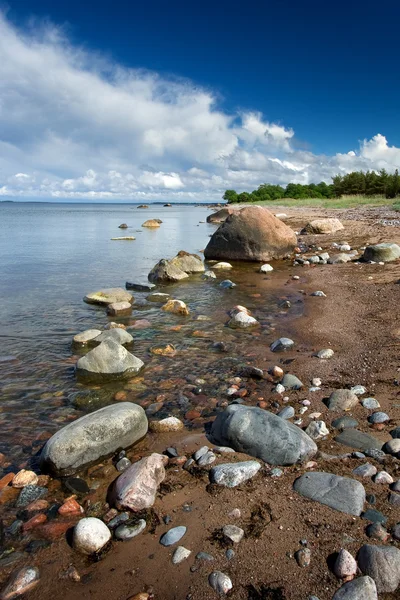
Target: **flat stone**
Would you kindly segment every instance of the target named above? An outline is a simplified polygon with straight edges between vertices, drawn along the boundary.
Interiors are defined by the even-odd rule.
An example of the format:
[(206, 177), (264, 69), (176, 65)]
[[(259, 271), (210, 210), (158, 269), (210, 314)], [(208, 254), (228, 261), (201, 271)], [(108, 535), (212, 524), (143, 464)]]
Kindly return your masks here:
[[(76, 365), (76, 374), (79, 380), (98, 383), (129, 378), (138, 373), (144, 365), (143, 361), (133, 355), (120, 344), (110, 339), (103, 342), (84, 356), (79, 359)], [(119, 329), (109, 331), (120, 331)]]
[(18, 508), (23, 508), (27, 506), (31, 503), (44, 497), (48, 494), (47, 488), (35, 485), (28, 485), (22, 488), (15, 505)]
[(375, 409), (380, 407), (380, 405), (378, 401), (374, 398), (366, 398), (362, 400), (361, 403), (363, 407), (369, 410), (375, 410)]
[(366, 534), (369, 538), (374, 539), (380, 541), (386, 542), (389, 536), (387, 530), (383, 527), (381, 523), (372, 523), (367, 526), (366, 530)]
[(359, 424), (357, 420), (351, 417), (347, 416), (343, 416), (343, 417), (336, 418), (336, 419), (332, 421), (332, 425), (335, 429), (340, 430), (348, 429), (352, 428), (356, 428)]
[(129, 525), (130, 524), (122, 524), (117, 527), (115, 531), (115, 535), (116, 539), (123, 541), (127, 541), (132, 539), (138, 535), (143, 532), (146, 527), (146, 522), (144, 519), (140, 519), (137, 523)]
[(209, 452), (209, 450), (208, 446), (203, 446), (194, 453), (193, 456), (194, 460), (197, 461), (204, 455), (208, 452)]
[(359, 400), (357, 396), (351, 390), (345, 389), (338, 389), (333, 392), (328, 399), (327, 404), (329, 410), (339, 412), (351, 410), (353, 408), (358, 404)]
[(197, 462), (198, 466), (203, 467), (207, 466), (211, 464), (216, 461), (216, 456), (213, 452), (209, 451), (207, 453), (200, 457), (200, 458)]
[(116, 303), (112, 303), (107, 306), (107, 314), (112, 315), (110, 316), (126, 315), (130, 314), (132, 311), (132, 306), (130, 302), (118, 302)]
[(97, 304), (106, 306), (113, 303), (120, 302), (133, 302), (133, 296), (128, 292), (122, 288), (106, 288), (87, 294), (84, 298), (84, 302), (91, 304)]
[(370, 477), (374, 476), (377, 472), (377, 468), (373, 465), (369, 463), (365, 463), (367, 464), (361, 465), (353, 470), (353, 475), (361, 477)]
[(160, 544), (167, 547), (172, 545), (176, 543), (181, 540), (181, 539), (185, 534), (187, 530), (185, 526), (179, 526), (171, 529), (160, 537)]
[(386, 546), (379, 546), (365, 545), (360, 548), (357, 558), (359, 567), (363, 574), (371, 577), (375, 582), (378, 593), (390, 593), (396, 591), (400, 581), (400, 551), (398, 548)]
[(105, 341), (110, 341), (110, 340), (122, 345), (127, 345), (133, 343), (133, 339), (132, 335), (125, 330), (120, 328), (115, 328), (108, 330), (104, 331), (93, 341), (99, 344)]
[(316, 291), (312, 293), (311, 292), (311, 296), (318, 297), (326, 297), (326, 294), (322, 291), (318, 290)]
[(361, 483), (352, 479), (322, 472), (309, 472), (296, 479), (293, 486), (296, 492), (305, 497), (321, 503), (341, 512), (357, 516), (361, 515), (365, 501), (365, 490)]
[(170, 298), (170, 295), (165, 293), (154, 292), (146, 297), (146, 300), (152, 302), (159, 303), (163, 303), (167, 302)]
[(221, 464), (212, 468), (209, 473), (210, 482), (227, 487), (235, 487), (254, 477), (261, 468), (261, 464), (256, 461), (247, 461), (244, 462)]
[(378, 523), (385, 524), (387, 521), (387, 517), (384, 516), (381, 512), (374, 509), (367, 509), (366, 511), (361, 514), (361, 518), (365, 520), (369, 521), (373, 523)]
[(295, 376), (290, 374), (285, 374), (281, 382), (281, 383), (285, 388), (287, 390), (298, 390), (304, 387), (303, 383)]
[(339, 219), (335, 218), (320, 218), (309, 222), (305, 227), (302, 233), (307, 234), (320, 234), (335, 233), (340, 230), (345, 229)]
[(142, 292), (151, 291), (156, 287), (155, 285), (150, 283), (146, 284), (142, 283), (126, 282), (125, 286), (127, 290), (132, 290)]
[(244, 530), (234, 525), (227, 525), (223, 527), (222, 532), (223, 530), (223, 535), (233, 542), (238, 543), (243, 539), (244, 535)]
[(182, 546), (178, 546), (174, 552), (173, 556), (172, 557), (172, 563), (174, 564), (178, 564), (182, 562), (188, 558), (191, 554), (191, 551)]
[(221, 288), (230, 289), (234, 287), (236, 287), (237, 284), (228, 279), (229, 280), (225, 280), (221, 281), (219, 285)]
[(94, 342), (96, 344), (94, 341), (102, 332), (98, 329), (89, 329), (77, 334), (73, 337), (73, 341), (74, 345), (79, 346), (83, 346), (90, 345)]
[(147, 418), (143, 409), (138, 405), (127, 402), (122, 402), (105, 407), (80, 418), (64, 427), (48, 440), (41, 454), (41, 468), (57, 476), (71, 475), (84, 466), (109, 455), (122, 448), (128, 448), (145, 436), (148, 428)]
[(200, 552), (196, 555), (196, 559), (199, 560), (204, 560), (210, 562), (214, 560), (214, 558), (211, 554), (204, 552)]
[(331, 600), (378, 600), (378, 596), (376, 586), (374, 580), (368, 576), (364, 576), (345, 583), (342, 587), (338, 589)]
[(355, 429), (346, 429), (339, 434), (339, 435), (335, 437), (335, 441), (343, 445), (363, 451), (365, 451), (368, 449), (374, 449), (381, 450), (383, 443), (379, 440), (372, 436), (368, 434)]
[(168, 417), (159, 421), (150, 421), (149, 427), (152, 432), (161, 433), (165, 432), (178, 431), (183, 430), (184, 426), (183, 422), (179, 419), (175, 417)]

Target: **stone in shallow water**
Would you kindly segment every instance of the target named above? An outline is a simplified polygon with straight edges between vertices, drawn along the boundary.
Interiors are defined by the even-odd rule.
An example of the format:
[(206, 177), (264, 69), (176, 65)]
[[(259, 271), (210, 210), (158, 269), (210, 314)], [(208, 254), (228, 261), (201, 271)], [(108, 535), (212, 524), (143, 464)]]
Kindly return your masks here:
[(374, 449), (381, 450), (383, 443), (379, 440), (372, 436), (366, 433), (350, 428), (352, 429), (346, 429), (339, 434), (335, 439), (338, 443), (363, 451), (365, 451), (368, 449)]
[(288, 338), (282, 337), (275, 341), (271, 344), (270, 348), (272, 352), (280, 352), (288, 350), (293, 348), (294, 344), (294, 341)]
[(30, 503), (40, 499), (46, 496), (48, 492), (47, 488), (39, 486), (33, 485), (26, 485), (21, 491), (18, 497), (16, 504), (16, 508), (23, 508), (30, 504)]
[(382, 546), (373, 546), (368, 544), (361, 547), (357, 556), (358, 565), (363, 574), (371, 577), (375, 582), (378, 593), (390, 593), (396, 590), (400, 582), (400, 550), (394, 547)]
[(134, 299), (132, 295), (128, 292), (122, 288), (106, 288), (108, 289), (103, 289), (87, 294), (84, 298), (84, 302), (91, 304), (97, 304), (106, 306), (113, 303), (120, 302), (128, 302), (132, 303)]
[(229, 280), (223, 280), (219, 285), (221, 288), (230, 289), (234, 287), (236, 287), (237, 284), (228, 279)]
[(176, 543), (181, 540), (181, 538), (185, 535), (186, 531), (186, 526), (178, 526), (171, 529), (160, 537), (160, 544), (167, 547), (172, 545)]
[(24, 567), (17, 572), (13, 574), (9, 582), (3, 591), (2, 591), (0, 596), (1, 600), (12, 600), (30, 591), (39, 583), (40, 577), (39, 569), (36, 567)]
[(341, 512), (358, 516), (361, 514), (365, 501), (365, 490), (361, 483), (353, 479), (342, 477), (328, 473), (318, 472), (311, 472), (302, 476), (295, 481), (293, 486), (296, 492), (305, 497), (321, 503)]
[(77, 334), (73, 338), (73, 343), (77, 346), (82, 346), (89, 345), (94, 342), (95, 338), (102, 334), (101, 330), (95, 329), (89, 329)]
[(338, 589), (331, 600), (378, 600), (378, 596), (376, 586), (374, 580), (368, 576), (364, 576), (345, 583), (342, 587)]
[(359, 424), (357, 420), (351, 417), (347, 416), (343, 416), (336, 419), (332, 421), (332, 425), (335, 429), (340, 430), (342, 430), (352, 428), (356, 428)]
[[(138, 373), (144, 365), (143, 361), (131, 354), (124, 346), (113, 340), (110, 339), (103, 342), (84, 356), (79, 359), (76, 365), (76, 374), (79, 379), (85, 382), (104, 382), (128, 378)], [(124, 331), (119, 329), (114, 329), (110, 331)]]
[(244, 462), (221, 464), (212, 468), (209, 473), (210, 482), (228, 487), (235, 487), (255, 476), (261, 467), (261, 464), (255, 461), (247, 461)]
[(228, 325), (229, 327), (234, 328), (244, 329), (252, 327), (259, 325), (258, 321), (243, 311), (239, 311), (229, 320)]
[(117, 344), (125, 345), (133, 343), (133, 339), (132, 335), (125, 330), (120, 328), (114, 328), (112, 329), (103, 331), (94, 341), (100, 344), (105, 341), (109, 341), (109, 340), (119, 343)]

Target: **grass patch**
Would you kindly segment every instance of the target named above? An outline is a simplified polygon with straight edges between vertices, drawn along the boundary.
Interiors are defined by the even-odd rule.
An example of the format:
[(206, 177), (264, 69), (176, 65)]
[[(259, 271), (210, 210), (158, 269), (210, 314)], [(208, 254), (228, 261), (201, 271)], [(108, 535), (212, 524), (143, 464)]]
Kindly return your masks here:
[(366, 206), (375, 207), (386, 206), (400, 211), (400, 201), (397, 199), (392, 200), (388, 199), (384, 196), (374, 196), (368, 197), (360, 195), (350, 195), (339, 198), (327, 199), (314, 198), (302, 199), (283, 198), (272, 201), (267, 201), (255, 202), (255, 204), (273, 208), (278, 206), (292, 208), (300, 207), (331, 208), (339, 209), (354, 208), (361, 206)]

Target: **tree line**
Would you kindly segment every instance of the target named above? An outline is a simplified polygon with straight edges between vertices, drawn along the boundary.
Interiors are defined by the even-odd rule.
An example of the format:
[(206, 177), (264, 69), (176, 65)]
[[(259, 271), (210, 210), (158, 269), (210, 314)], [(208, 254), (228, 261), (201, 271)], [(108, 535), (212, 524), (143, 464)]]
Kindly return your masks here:
[(332, 178), (332, 184), (323, 183), (306, 185), (290, 183), (285, 187), (264, 183), (251, 192), (242, 192), (238, 194), (235, 190), (227, 189), (222, 198), (229, 203), (241, 203), (279, 200), (285, 198), (301, 199), (316, 198), (338, 198), (345, 195), (384, 196), (389, 199), (396, 198), (400, 193), (400, 177), (397, 169), (392, 175), (382, 168), (379, 172), (371, 171), (358, 171), (343, 175), (337, 175)]

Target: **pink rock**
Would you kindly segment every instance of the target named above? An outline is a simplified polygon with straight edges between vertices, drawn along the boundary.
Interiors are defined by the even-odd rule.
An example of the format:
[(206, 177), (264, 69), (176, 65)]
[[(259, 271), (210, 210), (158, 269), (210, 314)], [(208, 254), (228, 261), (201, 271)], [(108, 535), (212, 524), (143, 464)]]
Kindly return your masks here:
[(151, 327), (151, 322), (146, 319), (140, 319), (136, 321), (135, 322), (134, 324), (130, 326), (130, 329), (144, 329), (150, 327)]
[(149, 456), (142, 459), (131, 466), (117, 478), (113, 492), (114, 503), (119, 510), (127, 508), (133, 511), (139, 511), (150, 507), (154, 504), (157, 491), (159, 484), (165, 479), (165, 471), (164, 467), (168, 462), (168, 458), (160, 454), (154, 453)]
[(345, 549), (341, 549), (335, 562), (334, 567), (334, 574), (340, 579), (349, 580), (353, 578), (357, 572), (357, 565), (356, 561), (352, 555)]

